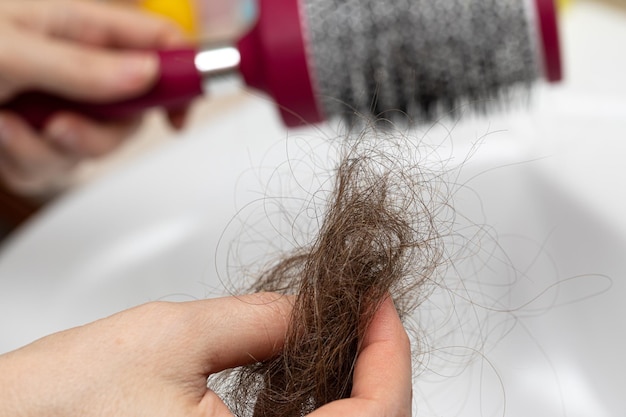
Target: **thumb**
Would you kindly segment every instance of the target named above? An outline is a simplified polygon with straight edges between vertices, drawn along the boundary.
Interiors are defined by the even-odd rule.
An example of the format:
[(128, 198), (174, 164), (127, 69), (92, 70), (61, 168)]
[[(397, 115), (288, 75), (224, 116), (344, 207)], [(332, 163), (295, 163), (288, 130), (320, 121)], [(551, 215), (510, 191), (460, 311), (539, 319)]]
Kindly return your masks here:
[(141, 51), (127, 51), (113, 50), (52, 38), (44, 37), (26, 32), (18, 32), (6, 46), (9, 50), (4, 56), (12, 59), (0, 59), (0, 72), (13, 81), (12, 87), (15, 92), (31, 89), (41, 90), (71, 99), (100, 102), (127, 98), (139, 94), (149, 88), (157, 78), (159, 71), (158, 57), (153, 53)]
[(194, 415), (201, 417), (235, 417), (234, 415), (228, 407), (219, 397), (216, 393), (208, 389), (196, 410), (197, 411)]
[(190, 318), (185, 320), (188, 334), (178, 338), (183, 341), (190, 363), (196, 362), (205, 376), (233, 367), (269, 358), (279, 352), (282, 348), (290, 320), (293, 301), (292, 297), (270, 293), (258, 293), (243, 296), (219, 298), (194, 302), (186, 304)]
[[(266, 359), (278, 353), (282, 348), (290, 320), (293, 301), (293, 297), (270, 293), (257, 293), (243, 296), (220, 298), (187, 303), (186, 305), (191, 313), (190, 317), (185, 321), (193, 337), (182, 337), (178, 339), (184, 341), (185, 350), (190, 356), (187, 364), (193, 364), (196, 360), (198, 369), (204, 368), (202, 375), (206, 381), (206, 376), (230, 368)], [(214, 391), (206, 390), (200, 402), (191, 415), (205, 417), (233, 417), (234, 415)]]

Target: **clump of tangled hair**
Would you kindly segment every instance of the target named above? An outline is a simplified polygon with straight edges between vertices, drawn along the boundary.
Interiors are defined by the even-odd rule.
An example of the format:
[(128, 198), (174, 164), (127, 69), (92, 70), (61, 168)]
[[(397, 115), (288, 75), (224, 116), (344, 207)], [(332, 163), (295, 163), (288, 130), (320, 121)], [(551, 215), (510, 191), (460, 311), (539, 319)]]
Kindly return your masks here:
[(284, 348), (280, 354), (272, 359), (235, 369), (229, 376), (226, 390), (218, 389), (236, 416), (285, 417), (303, 416), (329, 402), (351, 396), (352, 374), (364, 334), (374, 314), (385, 298), (391, 295), (402, 318), (408, 316), (420, 303), (424, 296), (424, 284), (432, 279), (442, 259), (441, 237), (435, 220), (440, 201), (432, 197), (438, 193), (435, 183), (414, 160), (419, 159), (416, 146), (406, 137), (394, 138), (385, 133), (372, 133), (343, 142), (341, 156), (319, 230), (308, 247), (298, 248), (280, 260), (258, 278), (250, 290), (295, 294), (295, 303)]

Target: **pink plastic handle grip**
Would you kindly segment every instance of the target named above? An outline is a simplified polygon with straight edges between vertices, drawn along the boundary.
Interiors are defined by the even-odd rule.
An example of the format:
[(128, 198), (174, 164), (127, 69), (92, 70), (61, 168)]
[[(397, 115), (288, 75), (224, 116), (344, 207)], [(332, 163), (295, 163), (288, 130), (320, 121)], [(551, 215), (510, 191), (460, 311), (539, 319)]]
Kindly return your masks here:
[(268, 93), (276, 103), (286, 126), (292, 127), (321, 122), (325, 119), (321, 106), (315, 94), (314, 77), (309, 66), (306, 45), (306, 28), (301, 17), (305, 15), (299, 0), (259, 0), (258, 8), (259, 12), (257, 23), (237, 44), (241, 57), (240, 70), (245, 82), (248, 86)]
[(557, 82), (562, 80), (563, 76), (557, 14), (557, 8), (554, 0), (535, 0), (537, 10), (539, 25), (539, 32), (541, 37), (542, 53), (544, 70), (546, 79), (550, 82)]
[(125, 119), (139, 114), (151, 107), (161, 107), (171, 110), (182, 109), (195, 98), (202, 94), (202, 79), (195, 65), (196, 51), (191, 49), (179, 49), (177, 50), (157, 51), (160, 63), (160, 73), (158, 79), (150, 90), (143, 95), (126, 100), (104, 103), (91, 103), (74, 101), (40, 92), (27, 92), (22, 94), (5, 104), (0, 105), (0, 109), (13, 112), (24, 118), (29, 124), (38, 129), (42, 128), (52, 115), (60, 111), (69, 111), (81, 114), (97, 120), (116, 120)]

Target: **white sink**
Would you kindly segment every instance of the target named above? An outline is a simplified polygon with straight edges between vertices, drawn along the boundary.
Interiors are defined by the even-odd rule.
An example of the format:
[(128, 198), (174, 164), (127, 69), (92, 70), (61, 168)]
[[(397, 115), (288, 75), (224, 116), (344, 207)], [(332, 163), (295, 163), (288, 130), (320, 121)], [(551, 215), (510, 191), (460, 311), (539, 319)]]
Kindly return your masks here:
[[(456, 234), (447, 240), (452, 263), (441, 284), (413, 318), (421, 327), (423, 341), (415, 387), (415, 416), (591, 417), (624, 416), (626, 385), (626, 302), (626, 196), (624, 190), (626, 142), (626, 57), (603, 66), (592, 61), (593, 88), (585, 88), (585, 74), (572, 74), (572, 80), (559, 87), (540, 87), (530, 111), (433, 127), (422, 140), (441, 145), (431, 162), (449, 158), (456, 221), (452, 229)], [(316, 190), (327, 181), (334, 154), (324, 137), (331, 129), (287, 132), (281, 128), (271, 104), (252, 95), (214, 124), (203, 126), (86, 187), (69, 194), (35, 218), (0, 249), (0, 352), (12, 350), (46, 334), (82, 324), (150, 300), (185, 300), (225, 294), (238, 283), (242, 271), (231, 267), (234, 259), (259, 265), (293, 242), (288, 215), (303, 221), (314, 213), (297, 198)], [(607, 36), (615, 46), (624, 45), (626, 24), (611, 26), (606, 10), (589, 5), (571, 10), (563, 31), (569, 36), (568, 62), (577, 61), (582, 53), (598, 53), (601, 39), (582, 45), (579, 29), (603, 24), (614, 30), (604, 36), (588, 30), (585, 37)], [(623, 76), (610, 82), (613, 88), (602, 89), (603, 71)], [(459, 167), (473, 149), (473, 156)]]

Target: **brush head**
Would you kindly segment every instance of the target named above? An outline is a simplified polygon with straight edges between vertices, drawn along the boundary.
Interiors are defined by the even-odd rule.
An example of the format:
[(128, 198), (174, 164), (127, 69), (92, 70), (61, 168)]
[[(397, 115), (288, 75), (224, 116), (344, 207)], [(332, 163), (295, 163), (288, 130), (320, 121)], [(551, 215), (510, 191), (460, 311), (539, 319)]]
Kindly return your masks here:
[(401, 116), (417, 123), (430, 121), (444, 114), (453, 114), (459, 110), (487, 111), (510, 102), (519, 91), (527, 92), (534, 81), (543, 76), (552, 82), (560, 79), (560, 60), (553, 0), (260, 0), (259, 21), (251, 33), (242, 40), (242, 73), (249, 84), (269, 92), (279, 105), (286, 124), (292, 126), (337, 116), (347, 119), (364, 116), (385, 118)]
[(429, 121), (444, 114), (467, 108), (482, 112), (505, 102), (514, 89), (525, 89), (541, 75), (541, 65), (536, 28), (531, 19), (531, 3), (521, 0), (303, 0), (310, 38), (310, 61), (321, 105), (327, 115), (372, 115), (378, 117), (389, 117), (390, 112), (404, 114), (415, 121)]

